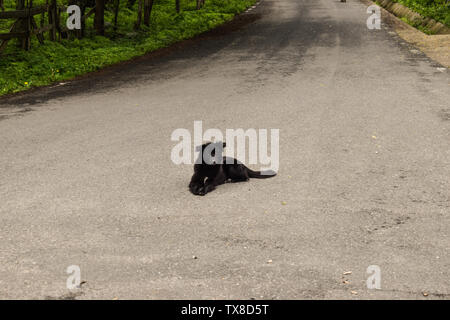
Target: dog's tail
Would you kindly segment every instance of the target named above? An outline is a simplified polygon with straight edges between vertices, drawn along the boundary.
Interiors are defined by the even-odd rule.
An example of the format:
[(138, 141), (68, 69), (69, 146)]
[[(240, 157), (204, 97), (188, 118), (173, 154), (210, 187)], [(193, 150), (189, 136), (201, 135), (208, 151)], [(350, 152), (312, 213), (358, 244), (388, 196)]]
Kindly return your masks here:
[(247, 167), (247, 171), (250, 178), (256, 178), (261, 179), (270, 178), (276, 176), (277, 173), (276, 172), (272, 170), (260, 171), (254, 171), (248, 168)]

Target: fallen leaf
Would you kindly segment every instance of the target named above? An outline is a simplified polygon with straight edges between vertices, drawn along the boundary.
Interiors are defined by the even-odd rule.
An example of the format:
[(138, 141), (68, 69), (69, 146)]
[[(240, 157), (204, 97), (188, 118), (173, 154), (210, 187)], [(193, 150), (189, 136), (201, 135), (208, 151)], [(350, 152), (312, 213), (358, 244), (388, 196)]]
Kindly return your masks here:
[(427, 292), (423, 292), (423, 296), (427, 297), (429, 294)]
[(286, 205), (287, 203), (284, 201), (281, 202), (282, 205)]
[(348, 272), (344, 272), (343, 275), (347, 275), (352, 274), (352, 271), (346, 271)]
[(359, 293), (356, 291), (351, 291), (351, 294), (356, 295)]

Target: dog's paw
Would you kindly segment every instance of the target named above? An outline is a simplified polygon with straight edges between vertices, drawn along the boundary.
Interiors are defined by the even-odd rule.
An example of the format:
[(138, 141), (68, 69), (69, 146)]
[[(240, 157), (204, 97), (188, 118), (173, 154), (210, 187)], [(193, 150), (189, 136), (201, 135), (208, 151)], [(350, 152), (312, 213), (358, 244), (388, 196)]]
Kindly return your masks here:
[(206, 185), (204, 189), (204, 192), (205, 194), (210, 192), (214, 190), (216, 188), (212, 185)]
[(197, 195), (200, 193), (203, 193), (203, 186), (199, 185), (192, 184), (189, 186), (189, 190), (190, 190), (192, 194)]
[(195, 186), (190, 188), (191, 193), (195, 195), (204, 196), (205, 194), (204, 187), (202, 186)]

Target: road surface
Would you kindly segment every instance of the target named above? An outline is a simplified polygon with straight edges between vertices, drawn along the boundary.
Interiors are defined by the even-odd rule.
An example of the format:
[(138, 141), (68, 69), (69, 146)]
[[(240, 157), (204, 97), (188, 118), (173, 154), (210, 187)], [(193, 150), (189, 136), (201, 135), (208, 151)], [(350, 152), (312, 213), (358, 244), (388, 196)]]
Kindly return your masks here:
[[(397, 37), (387, 24), (377, 31), (366, 28), (367, 5), (355, 0), (264, 0), (254, 9), (242, 15), (235, 23), (155, 56), (148, 56), (63, 85), (2, 99), (0, 129), (0, 298), (46, 299), (123, 299), (127, 298), (164, 299), (345, 299), (450, 298), (450, 96), (448, 72)], [(170, 133), (181, 127), (192, 131), (196, 120), (203, 122), (203, 128), (233, 129), (242, 128), (280, 128), (280, 168), (277, 178), (224, 185), (205, 197), (195, 197), (187, 189), (193, 166), (175, 165), (169, 158), (174, 146)], [(71, 291), (66, 288), (68, 266), (80, 266), (82, 287)], [(380, 266), (382, 289), (367, 289), (368, 266)]]

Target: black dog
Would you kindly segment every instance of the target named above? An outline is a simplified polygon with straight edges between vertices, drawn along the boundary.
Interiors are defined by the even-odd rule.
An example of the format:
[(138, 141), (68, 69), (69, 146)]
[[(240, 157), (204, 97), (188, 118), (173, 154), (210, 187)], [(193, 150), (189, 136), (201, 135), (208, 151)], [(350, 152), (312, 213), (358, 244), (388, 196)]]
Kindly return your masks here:
[(194, 172), (189, 187), (190, 191), (195, 195), (199, 195), (203, 196), (209, 192), (213, 191), (218, 185), (223, 184), (228, 181), (235, 182), (247, 181), (251, 178), (258, 178), (260, 179), (273, 177), (277, 174), (273, 171), (262, 172), (249, 169), (244, 164), (233, 158), (226, 157), (222, 157), (223, 148), (226, 146), (226, 143), (212, 143), (210, 142), (198, 147), (197, 151), (201, 151), (199, 158), (194, 166)]

